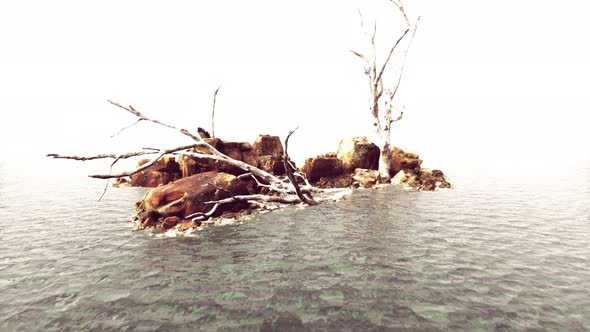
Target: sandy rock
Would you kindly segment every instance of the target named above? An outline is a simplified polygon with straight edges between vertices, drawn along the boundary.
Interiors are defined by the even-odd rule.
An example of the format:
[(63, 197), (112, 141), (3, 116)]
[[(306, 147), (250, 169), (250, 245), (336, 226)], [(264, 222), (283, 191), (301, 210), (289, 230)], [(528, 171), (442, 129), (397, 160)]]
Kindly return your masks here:
[(378, 169), (378, 164), (380, 151), (379, 148), (365, 137), (360, 136), (355, 138), (344, 139), (340, 142), (337, 154), (337, 157), (342, 161), (345, 173), (350, 173), (354, 172), (356, 168), (374, 170)]

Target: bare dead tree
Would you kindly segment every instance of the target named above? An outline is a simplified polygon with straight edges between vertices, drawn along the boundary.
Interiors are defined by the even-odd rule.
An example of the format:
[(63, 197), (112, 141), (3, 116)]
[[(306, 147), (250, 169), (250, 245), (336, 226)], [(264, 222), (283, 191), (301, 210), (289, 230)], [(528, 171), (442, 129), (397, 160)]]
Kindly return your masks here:
[[(381, 150), (379, 161), (379, 173), (381, 178), (391, 178), (390, 166), (392, 160), (391, 147), (391, 129), (392, 123), (403, 119), (403, 112), (402, 110), (397, 118), (393, 118), (394, 100), (400, 86), (406, 60), (407, 54), (416, 33), (420, 17), (418, 17), (413, 25), (411, 24), (402, 2), (402, 0), (389, 0), (403, 17), (406, 28), (399, 38), (394, 42), (381, 65), (377, 64), (377, 52), (375, 40), (377, 29), (376, 21), (370, 34), (369, 56), (357, 51), (350, 50), (351, 52), (365, 62), (365, 73), (369, 79), (370, 101), (370, 113), (373, 120), (373, 124), (379, 140), (379, 146)], [(389, 84), (384, 83), (384, 75), (389, 68), (390, 61), (394, 52), (406, 37), (410, 33), (409, 41), (405, 45), (405, 49), (402, 56), (401, 65), (396, 80)], [(359, 9), (361, 24), (361, 29), (365, 29), (363, 16)]]
[[(90, 156), (63, 155), (51, 153), (46, 156), (58, 159), (67, 159), (83, 161), (99, 159), (114, 159), (108, 174), (99, 174), (89, 175), (89, 177), (101, 179), (109, 179), (127, 177), (146, 169), (165, 156), (175, 156), (182, 155), (219, 161), (246, 171), (238, 178), (250, 177), (254, 179), (258, 185), (269, 189), (269, 194), (236, 195), (225, 199), (204, 203), (213, 205), (210, 211), (193, 216), (199, 220), (209, 218), (220, 205), (236, 202), (245, 202), (254, 203), (264, 207), (266, 203), (296, 204), (301, 203), (314, 205), (320, 202), (312, 198), (311, 193), (328, 193), (343, 190), (325, 190), (314, 187), (305, 180), (305, 185), (299, 185), (295, 178), (299, 177), (305, 179), (305, 175), (295, 172), (294, 168), (288, 168), (288, 179), (281, 178), (242, 161), (231, 158), (217, 150), (199, 135), (146, 116), (131, 106), (125, 106), (112, 101), (108, 101), (113, 105), (118, 107), (132, 114), (139, 119), (132, 125), (123, 128), (120, 132), (127, 129), (140, 122), (151, 122), (175, 130), (192, 139), (195, 143), (170, 148), (160, 149), (145, 148), (141, 151), (131, 152), (119, 155), (115, 154), (102, 154)], [(112, 174), (112, 167), (120, 160), (140, 156), (149, 156), (153, 158), (134, 170)], [(288, 139), (294, 131), (291, 131), (285, 141), (285, 167), (292, 167), (287, 152)], [(196, 147), (207, 152), (197, 152)]]
[(214, 91), (212, 107), (212, 119), (211, 132), (212, 138), (215, 138), (215, 131), (214, 127), (215, 123), (215, 113), (216, 101), (217, 95), (221, 87), (221, 85), (219, 85), (217, 89)]

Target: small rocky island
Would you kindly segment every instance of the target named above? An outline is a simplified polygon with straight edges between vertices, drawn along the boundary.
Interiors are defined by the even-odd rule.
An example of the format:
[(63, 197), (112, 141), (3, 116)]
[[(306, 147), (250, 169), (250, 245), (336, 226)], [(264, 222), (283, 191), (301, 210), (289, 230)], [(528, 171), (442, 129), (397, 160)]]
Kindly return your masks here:
[[(208, 225), (240, 220), (255, 210), (277, 208), (272, 203), (272, 199), (265, 203), (233, 198), (260, 195), (274, 197), (272, 185), (254, 176), (246, 170), (219, 160), (185, 155), (164, 157), (127, 178), (118, 178), (114, 185), (119, 186), (152, 187), (136, 205), (137, 214), (135, 218), (137, 229), (191, 230)], [(417, 154), (396, 147), (392, 149), (391, 179), (381, 179), (378, 170), (380, 149), (365, 137), (342, 139), (337, 151), (313, 158), (308, 158), (296, 174), (303, 175), (296, 180), (303, 186), (310, 185), (316, 188), (326, 189), (379, 188), (389, 184), (402, 185), (413, 190), (429, 191), (452, 187), (441, 171), (421, 167), (422, 161)], [(260, 135), (252, 144), (245, 142), (229, 142), (216, 138), (202, 138), (205, 142), (224, 155), (257, 168), (284, 180), (287, 176), (284, 160), (286, 153), (278, 136)], [(209, 150), (198, 146), (190, 150), (198, 154), (212, 154)], [(143, 158), (136, 167), (140, 168), (152, 160)]]

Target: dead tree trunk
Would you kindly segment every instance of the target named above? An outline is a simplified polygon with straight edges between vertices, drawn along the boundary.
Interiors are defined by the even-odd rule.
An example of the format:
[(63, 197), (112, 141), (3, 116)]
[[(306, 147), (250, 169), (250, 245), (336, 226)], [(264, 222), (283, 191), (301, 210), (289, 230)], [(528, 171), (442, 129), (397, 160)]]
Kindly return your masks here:
[[(381, 178), (387, 179), (392, 176), (390, 169), (392, 160), (391, 145), (391, 129), (392, 123), (401, 120), (403, 116), (403, 110), (395, 120), (392, 115), (394, 108), (393, 100), (399, 88), (404, 69), (405, 61), (409, 48), (416, 32), (419, 21), (419, 16), (413, 26), (411, 25), (401, 0), (390, 0), (402, 15), (407, 27), (400, 37), (396, 41), (390, 49), (382, 65), (377, 65), (377, 52), (375, 43), (375, 39), (377, 31), (377, 26), (375, 21), (370, 38), (369, 56), (357, 51), (350, 51), (365, 62), (365, 73), (369, 79), (370, 101), (370, 112), (377, 137), (379, 141), (377, 145), (380, 147), (381, 151), (379, 161), (379, 173)], [(384, 83), (384, 75), (388, 67), (389, 62), (394, 52), (409, 32), (412, 30), (410, 39), (406, 46), (403, 56), (401, 66), (396, 80), (391, 84)], [(364, 28), (364, 21), (361, 14), (361, 28)]]

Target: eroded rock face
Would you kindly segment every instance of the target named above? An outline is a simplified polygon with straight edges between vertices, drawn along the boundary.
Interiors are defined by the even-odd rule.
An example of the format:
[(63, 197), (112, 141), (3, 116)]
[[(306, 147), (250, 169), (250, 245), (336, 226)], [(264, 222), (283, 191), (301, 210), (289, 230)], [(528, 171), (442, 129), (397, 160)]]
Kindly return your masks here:
[[(156, 186), (167, 184), (181, 178), (182, 174), (181, 173), (180, 166), (173, 157), (163, 157), (155, 163), (144, 170), (135, 174), (130, 177), (129, 185), (136, 187), (158, 187)], [(136, 167), (139, 167), (150, 161), (150, 159), (141, 159)]]
[(314, 182), (318, 181), (321, 177), (329, 178), (333, 178), (338, 176), (342, 174), (344, 169), (343, 168), (342, 161), (335, 157), (319, 156), (315, 158), (310, 158), (306, 159), (305, 163), (302, 169), (302, 171), (306, 174), (309, 181)]
[(254, 156), (257, 161), (257, 167), (267, 172), (277, 175), (281, 175), (285, 174), (283, 159), (283, 155), (284, 151), (279, 136), (259, 135), (252, 146)]
[(284, 152), (282, 144), (280, 139), (278, 136), (264, 135), (259, 135), (253, 144), (252, 147), (256, 156), (269, 156), (282, 157)]
[[(211, 201), (227, 198), (231, 195), (240, 195), (248, 193), (245, 183), (233, 175), (211, 171), (183, 178), (169, 184), (155, 188), (147, 192), (137, 208), (140, 221), (140, 225), (148, 226), (153, 225), (166, 229), (180, 223), (184, 217), (197, 212), (208, 212), (214, 205), (204, 203)], [(223, 212), (238, 207), (231, 204), (223, 204), (216, 210), (215, 216)]]
[(378, 169), (378, 164), (380, 151), (379, 148), (365, 137), (360, 136), (355, 138), (344, 139), (341, 141), (338, 149), (337, 156), (343, 162), (344, 172), (349, 173), (354, 172), (356, 168), (374, 170)]

